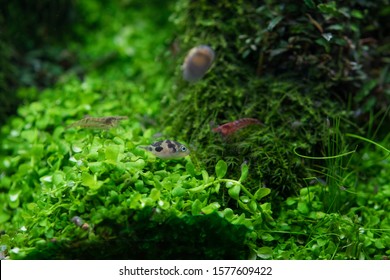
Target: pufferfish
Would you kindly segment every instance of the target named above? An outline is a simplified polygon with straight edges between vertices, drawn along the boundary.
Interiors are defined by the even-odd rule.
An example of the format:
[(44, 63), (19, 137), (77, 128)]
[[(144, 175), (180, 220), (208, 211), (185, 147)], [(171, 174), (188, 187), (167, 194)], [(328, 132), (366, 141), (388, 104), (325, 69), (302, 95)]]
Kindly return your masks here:
[(138, 148), (144, 149), (152, 153), (157, 157), (161, 158), (162, 159), (175, 159), (184, 157), (190, 154), (190, 152), (188, 148), (184, 145), (178, 142), (171, 140), (162, 140), (164, 141), (159, 141), (147, 146), (138, 146)]
[(195, 82), (199, 80), (204, 76), (211, 66), (215, 58), (215, 54), (212, 48), (206, 45), (201, 45), (191, 49), (188, 53), (186, 57), (182, 67), (183, 73), (183, 78), (190, 82)]

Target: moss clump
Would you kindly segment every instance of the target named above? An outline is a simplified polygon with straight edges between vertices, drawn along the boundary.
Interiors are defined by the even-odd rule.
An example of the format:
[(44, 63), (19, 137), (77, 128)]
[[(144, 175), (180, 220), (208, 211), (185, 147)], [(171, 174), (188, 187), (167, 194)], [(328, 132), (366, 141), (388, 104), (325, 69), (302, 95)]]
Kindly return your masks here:
[[(363, 85), (377, 79), (388, 58), (379, 58), (388, 46), (382, 30), (378, 25), (384, 21), (380, 3), (373, 5), (355, 3), (349, 6), (336, 7), (334, 2), (316, 5), (313, 1), (289, 1), (281, 3), (277, 1), (258, 2), (254, 1), (225, 1), (212, 2), (179, 0), (173, 20), (177, 25), (180, 35), (178, 39), (183, 59), (187, 50), (198, 44), (209, 44), (216, 52), (216, 59), (213, 67), (203, 80), (193, 85), (183, 82), (178, 66), (177, 71), (177, 84), (168, 100), (170, 107), (164, 117), (167, 134), (187, 138), (197, 148), (197, 157), (210, 169), (221, 158), (228, 162), (231, 174), (238, 174), (240, 163), (249, 162), (253, 189), (263, 185), (288, 193), (307, 184), (301, 179), (309, 175), (306, 163), (295, 156), (292, 151), (298, 147), (303, 154), (322, 156), (326, 154), (327, 136), (333, 125), (332, 120), (341, 118), (340, 129), (363, 133), (355, 124), (356, 108), (363, 108), (364, 112), (383, 112), (383, 108), (367, 104), (364, 96), (375, 89), (385, 90), (376, 82), (363, 93), (357, 90)], [(246, 117), (257, 118), (266, 126), (244, 129), (229, 139), (221, 139), (210, 131), (210, 123), (221, 124)], [(373, 45), (365, 45), (360, 41), (367, 36), (373, 36), (384, 46), (379, 51)], [(368, 27), (366, 17), (375, 18)], [(361, 4), (365, 7), (364, 13), (358, 10)], [(374, 64), (376, 71), (371, 71)]]
[[(98, 0), (83, 1), (90, 12), (87, 22), (94, 22), (99, 14), (99, 28), (85, 36), (85, 45), (74, 45), (84, 62), (92, 61), (87, 71), (71, 73), (56, 86), (41, 93), (38, 100), (19, 108), (18, 115), (12, 118), (0, 130), (0, 258), (28, 259), (141, 259), (227, 259), (382, 259), (390, 255), (389, 217), (390, 195), (388, 150), (389, 138), (375, 145), (349, 151), (350, 142), (345, 139), (365, 140), (361, 136), (344, 138), (343, 127), (355, 131), (350, 110), (341, 106), (343, 98), (337, 98), (336, 81), (330, 87), (320, 81), (300, 78), (302, 72), (291, 73), (287, 67), (276, 79), (276, 71), (264, 72), (263, 64), (246, 58), (257, 54), (243, 51), (237, 42), (240, 30), (247, 32), (244, 25), (255, 28), (257, 24), (244, 15), (260, 13), (274, 2), (268, 1), (266, 7), (253, 10), (254, 2), (242, 1), (238, 7), (226, 1), (211, 4), (204, 1), (178, 4), (179, 9), (190, 7), (194, 13), (201, 12), (208, 16), (208, 20), (199, 20), (196, 14), (180, 14), (194, 22), (196, 35), (183, 42), (182, 46), (204, 43), (199, 38), (215, 39), (210, 44), (218, 50), (217, 63), (201, 82), (190, 85), (178, 80), (177, 89), (181, 94), (167, 94), (170, 75), (167, 64), (178, 65), (168, 59), (167, 40), (171, 35), (171, 25), (159, 25), (169, 12), (164, 2), (126, 1), (111, 2), (104, 7)], [(193, 143), (194, 157), (164, 162), (136, 146), (154, 142), (158, 117), (165, 108), (171, 112), (165, 114), (167, 138)], [(211, 133), (208, 121), (220, 123), (248, 115), (258, 118), (266, 125), (250, 126), (225, 139)], [(87, 114), (96, 117), (118, 115), (128, 116), (117, 126), (107, 131), (66, 128)], [(287, 195), (289, 190), (306, 183), (304, 178), (311, 171), (306, 168), (326, 163), (323, 172), (326, 184), (311, 183), (285, 199), (277, 193)], [(230, 16), (240, 29), (228, 25), (213, 25), (211, 16), (222, 11), (219, 17), (227, 22)], [(271, 13), (264, 24), (274, 32), (283, 21)], [(315, 161), (307, 155), (317, 156), (322, 153), (335, 156)], [(277, 6), (287, 13), (295, 2), (290, 3)], [(24, 94), (39, 93), (37, 89), (26, 89)], [(158, 23), (152, 23), (154, 13), (159, 15)], [(196, 159), (209, 168), (198, 167)], [(363, 181), (360, 174), (374, 178)], [(172, 101), (171, 106), (159, 106), (162, 98), (164, 105)], [(110, 58), (98, 63), (100, 57)], [(216, 29), (211, 35), (206, 31)]]

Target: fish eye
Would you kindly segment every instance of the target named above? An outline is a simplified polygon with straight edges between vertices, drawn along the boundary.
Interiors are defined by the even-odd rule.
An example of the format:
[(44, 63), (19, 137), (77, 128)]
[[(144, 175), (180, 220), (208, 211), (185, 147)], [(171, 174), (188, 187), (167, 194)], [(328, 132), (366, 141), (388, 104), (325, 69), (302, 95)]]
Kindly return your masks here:
[(186, 152), (187, 150), (188, 149), (184, 146), (181, 146), (180, 149), (182, 152)]

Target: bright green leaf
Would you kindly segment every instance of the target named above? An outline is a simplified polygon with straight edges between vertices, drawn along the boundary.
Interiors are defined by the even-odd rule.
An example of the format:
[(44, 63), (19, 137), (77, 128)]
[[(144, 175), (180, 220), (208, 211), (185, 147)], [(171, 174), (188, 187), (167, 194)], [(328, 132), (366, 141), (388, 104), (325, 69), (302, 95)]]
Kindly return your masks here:
[(90, 188), (91, 189), (96, 190), (100, 188), (103, 183), (103, 182), (97, 180), (96, 176), (90, 174), (86, 172), (83, 172), (82, 175), (81, 180), (81, 184)]
[(186, 164), (186, 172), (192, 176), (195, 177), (196, 175), (195, 167), (193, 163), (189, 161)]
[(256, 250), (256, 252), (258, 257), (262, 259), (270, 259), (272, 257), (273, 253), (273, 252), (272, 248), (268, 247), (262, 247)]
[(8, 214), (4, 212), (0, 212), (0, 224), (1, 224), (9, 220), (11, 216), (11, 215)]
[(308, 214), (309, 212), (309, 208), (306, 202), (298, 202), (298, 204), (297, 208), (300, 213), (304, 214)]
[(234, 213), (232, 209), (230, 208), (225, 208), (222, 213), (224, 218), (226, 218), (229, 222), (232, 218), (233, 220), (234, 214)]
[(272, 241), (276, 239), (271, 235), (272, 234), (267, 233), (262, 233), (261, 235), (261, 239), (264, 241)]
[(375, 247), (379, 249), (383, 249), (386, 248), (383, 243), (380, 239), (377, 239), (375, 242)]
[(142, 195), (139, 193), (137, 192), (133, 194), (130, 198), (129, 205), (130, 209), (138, 209), (140, 208)]
[(151, 191), (151, 192), (149, 196), (153, 201), (156, 201), (160, 199), (160, 195), (161, 195), (160, 191), (154, 188)]
[(232, 187), (233, 188), (228, 189), (228, 192), (231, 198), (232, 197), (234, 199), (238, 200), (239, 198), (239, 194), (241, 189), (240, 185), (236, 185)]
[(267, 188), (259, 188), (254, 195), (254, 197), (258, 200), (259, 200), (268, 195), (271, 193), (271, 189)]
[(248, 205), (249, 209), (254, 212), (258, 211), (257, 210), (257, 202), (254, 200), (252, 200)]
[(286, 199), (286, 204), (289, 206), (294, 205), (296, 203), (296, 199), (289, 197)]
[(175, 187), (172, 191), (171, 190), (172, 196), (176, 197), (177, 196), (183, 196), (185, 194), (186, 190), (187, 189), (185, 189), (180, 186)]
[(247, 164), (242, 164), (241, 169), (241, 175), (239, 179), (239, 182), (242, 182), (247, 178), (248, 174), (249, 168)]
[(196, 199), (192, 204), (191, 210), (192, 214), (193, 215), (197, 215), (201, 214), (201, 210), (203, 206), (201, 201), (198, 199)]
[(116, 163), (118, 161), (118, 157), (120, 150), (119, 146), (117, 145), (112, 145), (107, 147), (106, 146), (105, 154), (106, 160), (111, 163)]
[(214, 202), (206, 206), (201, 209), (201, 212), (205, 214), (210, 214), (214, 212), (219, 208), (220, 208), (220, 204), (218, 202)]
[(207, 184), (209, 180), (209, 176), (206, 170), (203, 170), (201, 171), (203, 180), (205, 184)]
[(221, 160), (219, 160), (216, 165), (215, 170), (217, 177), (221, 179), (222, 178), (226, 175), (227, 169), (227, 165), (225, 161)]

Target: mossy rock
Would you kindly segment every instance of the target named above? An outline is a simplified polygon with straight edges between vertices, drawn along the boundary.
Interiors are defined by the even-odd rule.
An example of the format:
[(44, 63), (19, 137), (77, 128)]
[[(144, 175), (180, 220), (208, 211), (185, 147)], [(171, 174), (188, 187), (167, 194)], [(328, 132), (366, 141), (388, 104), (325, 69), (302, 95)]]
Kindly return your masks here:
[[(389, 88), (383, 89), (377, 81), (379, 72), (386, 73), (386, 58), (377, 59), (389, 46), (378, 24), (384, 21), (381, 2), (371, 6), (357, 1), (353, 5), (336, 7), (336, 3), (317, 4), (313, 1), (290, 1), (286, 2), (272, 1), (265, 3), (257, 1), (224, 1), (178, 1), (173, 19), (180, 31), (177, 40), (181, 49), (178, 66), (190, 48), (202, 44), (210, 45), (216, 52), (216, 59), (211, 69), (200, 82), (191, 84), (182, 80), (180, 66), (176, 71), (177, 85), (166, 99), (168, 109), (162, 120), (166, 134), (187, 138), (196, 151), (196, 156), (203, 165), (212, 168), (219, 159), (227, 160), (232, 177), (239, 176), (240, 165), (245, 161), (249, 164), (253, 190), (264, 185), (287, 195), (308, 184), (302, 179), (311, 175), (307, 168), (313, 168), (312, 163), (299, 158), (293, 151), (299, 150), (301, 154), (311, 156), (325, 156), (328, 150), (329, 136), (335, 128), (335, 120), (342, 119), (337, 130), (365, 134), (367, 128), (364, 124), (371, 113), (384, 114), (386, 106), (380, 106), (365, 98), (371, 91), (382, 90), (381, 94), (389, 93)], [(211, 131), (210, 124), (218, 125), (245, 117), (256, 118), (263, 122), (264, 126), (246, 128), (228, 139), (222, 139)], [(360, 40), (367, 35), (373, 35), (384, 45), (380, 51), (371, 46), (363, 46)], [(376, 63), (376, 71), (372, 71), (369, 62)], [(375, 18), (368, 27), (366, 17)], [(364, 13), (357, 10), (361, 6), (365, 8)], [(349, 44), (355, 44), (358, 48), (352, 49)], [(356, 64), (362, 65), (357, 68), (350, 67)], [(372, 85), (359, 90), (365, 84)], [(390, 104), (387, 96), (384, 102)], [(384, 98), (378, 96), (376, 100)]]

